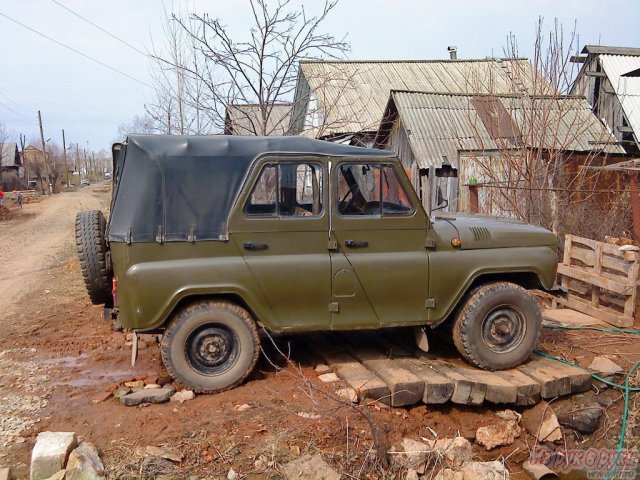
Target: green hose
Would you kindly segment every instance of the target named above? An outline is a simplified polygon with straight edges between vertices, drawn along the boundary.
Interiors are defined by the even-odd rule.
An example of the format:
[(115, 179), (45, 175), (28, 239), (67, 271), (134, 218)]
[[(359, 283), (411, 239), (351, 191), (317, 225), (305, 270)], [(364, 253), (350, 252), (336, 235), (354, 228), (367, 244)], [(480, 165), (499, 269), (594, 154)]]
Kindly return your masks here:
[(636, 335), (640, 335), (640, 330), (630, 330), (615, 328), (606, 328), (592, 327), (574, 326), (552, 325), (543, 325), (543, 328), (551, 329), (564, 330), (587, 330), (603, 332), (608, 333), (622, 333)]
[[(626, 433), (630, 392), (635, 392), (640, 391), (640, 387), (630, 387), (629, 382), (633, 374), (640, 366), (640, 361), (637, 361), (632, 367), (626, 375), (624, 384), (622, 385), (611, 382), (593, 373), (592, 377), (612, 387), (620, 389), (624, 391), (624, 407), (621, 426), (621, 431), (617, 447), (615, 460), (605, 480), (611, 480), (617, 471), (617, 464), (622, 453)], [(537, 355), (561, 362), (561, 363), (585, 370), (580, 366), (566, 360), (546, 353), (539, 350), (533, 350)], [(561, 327), (561, 329), (580, 330), (597, 330), (601, 331), (614, 330), (620, 329), (598, 329), (594, 327)], [(621, 330), (620, 332), (637, 334), (638, 332)], [(545, 327), (548, 328), (556, 328), (554, 327)]]

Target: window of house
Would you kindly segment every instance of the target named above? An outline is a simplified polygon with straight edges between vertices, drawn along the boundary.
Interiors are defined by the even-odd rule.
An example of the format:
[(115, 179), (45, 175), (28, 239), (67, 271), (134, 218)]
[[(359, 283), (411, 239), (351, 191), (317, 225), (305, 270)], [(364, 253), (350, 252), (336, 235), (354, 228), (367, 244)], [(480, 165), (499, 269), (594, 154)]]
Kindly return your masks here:
[(287, 163), (275, 165), (266, 165), (261, 172), (245, 207), (245, 213), (254, 216), (301, 217), (311, 217), (321, 215), (323, 211), (322, 198), (322, 169), (320, 165), (312, 163)]

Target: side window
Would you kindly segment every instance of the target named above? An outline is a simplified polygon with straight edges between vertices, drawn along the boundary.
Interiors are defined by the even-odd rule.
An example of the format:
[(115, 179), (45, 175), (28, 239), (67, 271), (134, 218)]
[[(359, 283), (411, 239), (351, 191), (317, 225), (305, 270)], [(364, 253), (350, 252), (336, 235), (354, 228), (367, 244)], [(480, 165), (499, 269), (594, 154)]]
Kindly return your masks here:
[(380, 215), (380, 170), (379, 165), (361, 163), (363, 164), (341, 164), (338, 173), (338, 212), (342, 215), (350, 216), (357, 215)]
[(245, 213), (252, 215), (275, 215), (277, 206), (276, 202), (277, 196), (277, 165), (266, 165), (263, 168), (250, 196), (249, 200), (245, 206)]
[(363, 163), (356, 164), (341, 164), (338, 171), (338, 204), (337, 209), (340, 215), (353, 216), (399, 215), (412, 213), (413, 208), (403, 187), (392, 165), (383, 165)]
[(268, 165), (263, 168), (245, 207), (245, 213), (249, 215), (263, 215), (283, 217), (310, 217), (319, 215), (323, 212), (322, 197), (322, 166), (312, 163), (294, 163), (284, 162), (277, 165)]
[(382, 185), (383, 215), (396, 214), (407, 214), (412, 213), (413, 208), (403, 187), (394, 169), (391, 165), (382, 165), (383, 176)]

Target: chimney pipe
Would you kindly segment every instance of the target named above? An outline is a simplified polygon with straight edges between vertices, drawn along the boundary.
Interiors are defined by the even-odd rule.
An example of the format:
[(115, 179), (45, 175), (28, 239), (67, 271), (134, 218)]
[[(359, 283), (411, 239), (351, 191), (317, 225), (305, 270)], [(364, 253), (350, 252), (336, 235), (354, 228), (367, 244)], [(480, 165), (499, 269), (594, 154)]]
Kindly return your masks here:
[(451, 61), (452, 60), (457, 60), (457, 47), (455, 46), (448, 46), (447, 49), (449, 52)]

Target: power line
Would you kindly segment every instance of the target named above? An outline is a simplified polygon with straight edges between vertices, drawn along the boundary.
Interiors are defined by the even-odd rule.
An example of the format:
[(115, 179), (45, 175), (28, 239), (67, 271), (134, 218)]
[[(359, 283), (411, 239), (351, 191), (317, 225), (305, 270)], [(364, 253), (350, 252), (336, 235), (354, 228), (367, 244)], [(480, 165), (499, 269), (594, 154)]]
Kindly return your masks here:
[(71, 51), (105, 67), (130, 79), (148, 87), (153, 88), (151, 85), (130, 75), (119, 70), (95, 58), (83, 53), (36, 30), (12, 18), (1, 12), (0, 11), (0, 16), (1, 16), (17, 24), (30, 31), (55, 43)]
[(143, 56), (147, 57), (150, 56), (133, 45), (125, 41), (108, 31), (104, 29), (90, 20), (84, 17), (68, 7), (56, 0), (50, 0), (54, 3), (63, 8), (72, 14), (93, 26), (126, 46), (132, 49)]

